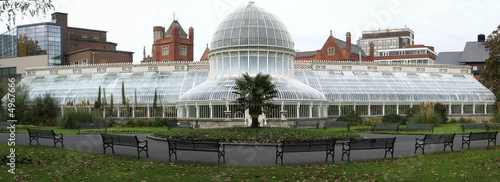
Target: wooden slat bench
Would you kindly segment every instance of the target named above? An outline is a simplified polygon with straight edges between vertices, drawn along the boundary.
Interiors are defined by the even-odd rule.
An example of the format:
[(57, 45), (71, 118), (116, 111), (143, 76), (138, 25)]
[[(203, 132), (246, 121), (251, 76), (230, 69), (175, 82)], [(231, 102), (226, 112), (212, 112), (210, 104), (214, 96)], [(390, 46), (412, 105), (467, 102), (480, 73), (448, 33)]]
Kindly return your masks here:
[(323, 128), (325, 129), (329, 127), (346, 128), (350, 133), (350, 122), (348, 121), (329, 121), (325, 123)]
[(347, 155), (348, 159), (348, 163), (350, 160), (350, 154), (351, 150), (361, 150), (380, 149), (384, 149), (385, 151), (384, 158), (386, 158), (388, 152), (392, 153), (391, 154), (391, 158), (393, 157), (395, 140), (396, 140), (396, 137), (392, 138), (378, 138), (356, 139), (352, 139), (349, 141), (343, 143), (342, 146), (342, 160), (344, 159), (344, 155)]
[(425, 146), (425, 145), (432, 144), (438, 144), (443, 143), (444, 145), (443, 151), (445, 151), (446, 147), (446, 146), (450, 146), (452, 152), (453, 150), (453, 142), (455, 135), (456, 134), (445, 134), (437, 135), (433, 134), (431, 135), (425, 135), (424, 138), (420, 139), (421, 138), (416, 138), (415, 143), (415, 154), (418, 148), (420, 148), (422, 149), (422, 154), (424, 154)]
[(294, 125), (294, 128), (302, 127), (307, 128), (314, 128), (319, 129), (319, 125), (320, 121), (296, 121)]
[(30, 145), (33, 140), (35, 140), (37, 141), (37, 145), (39, 145), (39, 143), (38, 139), (43, 138), (52, 139), (54, 142), (54, 146), (55, 148), (57, 143), (61, 143), (62, 147), (64, 147), (63, 140), (63, 133), (55, 134), (53, 130), (46, 130), (27, 128), (29, 135)]
[(489, 128), (487, 124), (488, 123), (462, 123), (461, 125), (462, 129), (462, 133), (465, 133), (465, 130), (470, 129), (485, 129), (487, 133), (488, 130), (489, 132)]
[(372, 128), (372, 132), (375, 131), (397, 131), (399, 134), (399, 123), (374, 123), (373, 127)]
[(177, 150), (194, 151), (213, 152), (217, 152), (218, 156), (218, 164), (220, 164), (220, 160), (222, 156), (223, 160), (223, 163), (225, 163), (225, 146), (218, 140), (205, 140), (177, 139), (173, 139), (167, 138), (169, 151), (169, 161), (171, 161), (171, 155), (174, 154), (175, 156), (175, 160), (177, 160)]
[(169, 131), (172, 128), (184, 128), (193, 129), (193, 125), (188, 122), (167, 122), (167, 126)]
[(496, 145), (496, 139), (498, 132), (499, 131), (494, 131), (496, 132), (484, 132), (472, 133), (472, 132), (468, 135), (463, 135), (462, 138), (462, 149), (465, 143), (466, 144), (468, 145), (468, 149), (470, 149), (470, 142), (476, 140), (488, 140), (488, 147), (491, 141), (492, 142)]
[(335, 139), (330, 139), (332, 140), (285, 140), (281, 143), (276, 146), (276, 158), (275, 162), (277, 165), (277, 161), (279, 157), (281, 160), (281, 165), (283, 165), (283, 154), (285, 153), (308, 152), (325, 151), (326, 153), (326, 161), (328, 161), (329, 154), (332, 158), (332, 164), (334, 161), (334, 155)]
[(80, 132), (80, 130), (87, 129), (104, 129), (104, 132), (107, 132), (107, 128), (106, 123), (78, 123), (78, 135)]
[(434, 125), (432, 124), (417, 124), (407, 123), (406, 128), (407, 133), (409, 131), (423, 131), (425, 130), (432, 131), (433, 134), (434, 129)]
[(107, 147), (108, 149), (108, 147), (112, 149), (112, 153), (114, 154), (114, 145), (119, 145), (123, 146), (136, 147), (137, 149), (138, 154), (137, 158), (139, 159), (141, 151), (145, 151), (148, 159), (149, 156), (148, 151), (148, 142), (147, 140), (141, 141), (138, 140), (137, 136), (116, 135), (112, 134), (105, 134), (101, 133), (102, 138), (103, 142), (103, 146), (104, 152), (103, 151), (104, 155)]

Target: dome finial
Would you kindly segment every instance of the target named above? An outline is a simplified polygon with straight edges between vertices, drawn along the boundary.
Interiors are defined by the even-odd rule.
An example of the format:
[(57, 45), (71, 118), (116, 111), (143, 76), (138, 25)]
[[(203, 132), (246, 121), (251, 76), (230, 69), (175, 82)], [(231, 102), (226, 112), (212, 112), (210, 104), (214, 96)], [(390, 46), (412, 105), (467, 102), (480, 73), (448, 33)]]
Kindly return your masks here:
[(332, 30), (330, 30), (330, 36), (332, 36)]

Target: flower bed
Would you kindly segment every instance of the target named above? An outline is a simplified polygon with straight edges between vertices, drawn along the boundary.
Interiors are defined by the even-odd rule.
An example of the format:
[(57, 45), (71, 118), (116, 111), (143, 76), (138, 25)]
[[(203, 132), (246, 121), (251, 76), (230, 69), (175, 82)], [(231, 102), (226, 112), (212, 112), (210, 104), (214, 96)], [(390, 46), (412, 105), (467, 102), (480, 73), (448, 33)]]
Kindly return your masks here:
[(335, 138), (339, 140), (347, 140), (351, 138), (363, 138), (360, 135), (353, 133), (335, 132), (327, 130), (284, 128), (253, 128), (233, 127), (231, 128), (203, 129), (172, 129), (172, 130), (154, 133), (153, 136), (163, 138), (189, 139), (206, 140), (218, 139), (223, 142), (246, 143), (281, 143), (284, 139), (293, 140), (327, 139)]

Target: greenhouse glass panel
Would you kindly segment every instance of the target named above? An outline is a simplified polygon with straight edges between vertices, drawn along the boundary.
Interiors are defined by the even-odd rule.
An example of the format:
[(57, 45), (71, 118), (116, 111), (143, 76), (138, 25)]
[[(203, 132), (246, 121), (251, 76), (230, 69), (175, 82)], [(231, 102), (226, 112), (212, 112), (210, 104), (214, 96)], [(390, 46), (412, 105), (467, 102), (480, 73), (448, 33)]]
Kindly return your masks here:
[(485, 109), (484, 105), (475, 105), (475, 114), (485, 114)]
[(339, 105), (329, 105), (328, 110), (328, 116), (338, 116), (340, 115), (339, 110)]
[(383, 112), (383, 107), (384, 109), (383, 105), (371, 105), (370, 108), (370, 115), (375, 116), (380, 116), (384, 115)]
[(368, 105), (356, 105), (356, 113), (360, 115), (368, 115)]
[(355, 112), (354, 107), (354, 105), (342, 105), (341, 110), (341, 114), (343, 115), (347, 115)]
[(474, 110), (474, 105), (464, 105), (463, 110), (463, 114), (473, 114)]
[(385, 112), (386, 116), (388, 114), (397, 114), (397, 105), (385, 105)]
[(452, 105), (451, 108), (451, 114), (461, 114), (462, 112), (462, 105)]

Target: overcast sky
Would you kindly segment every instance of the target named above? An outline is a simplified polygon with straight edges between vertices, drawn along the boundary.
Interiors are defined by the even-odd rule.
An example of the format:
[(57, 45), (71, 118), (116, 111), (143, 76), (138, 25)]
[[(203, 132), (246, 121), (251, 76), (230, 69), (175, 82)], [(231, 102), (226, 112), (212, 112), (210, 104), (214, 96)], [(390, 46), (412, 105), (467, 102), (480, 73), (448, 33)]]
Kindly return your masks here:
[[(422, 44), (435, 47), (436, 52), (449, 51), (462, 51), (466, 41), (475, 41), (479, 32), (488, 35), (500, 24), (500, 0), (425, 0), (409, 1), (387, 0), (348, 0), (254, 0), (255, 5), (263, 8), (279, 17), (290, 32), (297, 51), (309, 51), (321, 49), (327, 38), (331, 29), (335, 37), (344, 40), (346, 32), (351, 32), (354, 45), (364, 30), (370, 30), (407, 27), (413, 29), (415, 36), (415, 44)], [(144, 0), (140, 1), (122, 0), (86, 0), (82, 1), (62, 0), (53, 0), (56, 12), (68, 13), (68, 26), (107, 31), (107, 41), (117, 43), (117, 49), (134, 52), (134, 62), (140, 62), (143, 57), (143, 47), (146, 46), (146, 55), (151, 55), (151, 48), (153, 41), (153, 26), (160, 26), (168, 27), (173, 22), (173, 13), (186, 32), (191, 25), (195, 31), (195, 45), (194, 60), (198, 61), (206, 47), (211, 41), (213, 33), (224, 17), (237, 8), (248, 4), (249, 0)], [(45, 17), (27, 18), (17, 21), (18, 25), (50, 21), (50, 12)], [(0, 30), (5, 33), (6, 29), (4, 24)]]

